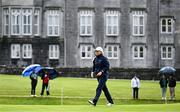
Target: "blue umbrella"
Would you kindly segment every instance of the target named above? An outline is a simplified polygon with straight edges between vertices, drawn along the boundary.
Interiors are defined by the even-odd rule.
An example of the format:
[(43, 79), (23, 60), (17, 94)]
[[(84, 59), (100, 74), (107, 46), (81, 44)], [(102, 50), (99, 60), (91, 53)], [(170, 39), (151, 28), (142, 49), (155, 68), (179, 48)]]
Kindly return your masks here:
[(42, 69), (41, 65), (37, 64), (33, 64), (27, 67), (23, 70), (22, 74), (24, 77), (29, 76), (33, 73), (33, 70), (36, 74), (37, 73)]
[(44, 71), (48, 72), (48, 73), (50, 77), (50, 79), (54, 79), (58, 77), (59, 74), (54, 68), (50, 67), (43, 67), (41, 71), (39, 71), (38, 75), (42, 76), (43, 75), (45, 74), (42, 72), (46, 72)]
[(161, 68), (159, 72), (163, 74), (174, 74), (176, 71), (176, 69), (172, 67), (168, 66)]

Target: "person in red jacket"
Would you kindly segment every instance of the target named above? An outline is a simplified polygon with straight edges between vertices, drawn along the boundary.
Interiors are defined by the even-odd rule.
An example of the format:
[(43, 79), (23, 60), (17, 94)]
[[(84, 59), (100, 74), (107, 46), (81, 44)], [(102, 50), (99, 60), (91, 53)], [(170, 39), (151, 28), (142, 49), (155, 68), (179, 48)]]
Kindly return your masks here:
[(47, 95), (50, 95), (49, 90), (49, 80), (50, 80), (48, 72), (44, 72), (46, 73), (42, 76), (42, 87), (41, 96), (43, 96), (44, 92), (45, 88), (46, 90)]

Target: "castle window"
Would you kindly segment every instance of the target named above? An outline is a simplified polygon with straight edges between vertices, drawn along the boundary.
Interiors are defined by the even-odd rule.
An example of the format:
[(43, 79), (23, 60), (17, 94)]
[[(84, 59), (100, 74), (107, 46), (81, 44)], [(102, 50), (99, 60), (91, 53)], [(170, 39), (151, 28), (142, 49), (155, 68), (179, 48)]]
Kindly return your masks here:
[(59, 59), (59, 45), (49, 45), (49, 59)]
[(144, 36), (145, 32), (145, 24), (144, 21), (145, 23), (144, 16), (144, 11), (133, 11), (133, 35), (136, 36)]
[(31, 35), (32, 33), (32, 9), (22, 9), (22, 31), (23, 35)]
[(106, 49), (107, 57), (110, 59), (118, 59), (119, 55), (119, 46), (115, 45), (107, 45), (107, 49), (106, 47), (107, 51)]
[(16, 59), (20, 58), (20, 44), (12, 44), (11, 47), (11, 57), (12, 59)]
[(21, 9), (11, 9), (11, 34), (14, 35), (20, 35), (21, 33)]
[(173, 47), (171, 46), (162, 46), (161, 49), (161, 59), (172, 59)]
[(133, 58), (136, 59), (144, 59), (145, 55), (145, 46), (143, 45), (134, 45), (133, 48)]
[(23, 44), (22, 49), (23, 54), (22, 52), (23, 56), (23, 58), (27, 59), (28, 58), (32, 58), (32, 45), (30, 44)]
[(3, 12), (4, 16), (3, 14), (4, 18), (3, 19), (4, 26), (3, 30), (4, 28), (4, 35), (8, 35), (9, 33), (9, 18), (10, 20), (9, 15), (9, 9), (8, 8), (4, 8)]
[(48, 10), (47, 23), (47, 28), (48, 36), (59, 36), (59, 29), (60, 19), (60, 15), (59, 10)]
[(80, 11), (80, 35), (83, 36), (87, 36), (92, 35), (93, 27), (93, 11), (89, 10), (83, 10), (85, 11)]
[(80, 47), (80, 51), (81, 59), (92, 59), (92, 45), (81, 45)]
[(119, 12), (117, 11), (106, 11), (105, 14), (105, 19), (106, 31), (106, 35), (109, 36), (117, 36), (119, 33)]
[(165, 33), (170, 34), (173, 32), (173, 20), (170, 18), (161, 18), (161, 33)]

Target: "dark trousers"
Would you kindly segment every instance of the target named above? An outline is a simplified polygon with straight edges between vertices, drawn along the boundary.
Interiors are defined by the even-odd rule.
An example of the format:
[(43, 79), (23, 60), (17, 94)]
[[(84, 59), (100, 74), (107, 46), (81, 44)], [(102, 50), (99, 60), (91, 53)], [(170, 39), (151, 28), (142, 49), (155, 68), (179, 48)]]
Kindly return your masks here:
[(37, 80), (32, 80), (31, 83), (31, 95), (35, 95), (36, 92)]
[(99, 84), (98, 85), (96, 91), (96, 95), (93, 101), (95, 104), (95, 106), (98, 101), (102, 91), (103, 91), (108, 101), (108, 102), (113, 104), (114, 103), (108, 89), (106, 85), (107, 78), (103, 77), (98, 77), (97, 79)]
[(139, 88), (133, 88), (133, 97), (134, 99), (138, 99), (138, 94)]
[(46, 94), (49, 95), (50, 95), (49, 90), (49, 84), (47, 83), (48, 84), (43, 83), (42, 86), (42, 88), (41, 95), (45, 94), (44, 93), (45, 88), (46, 90)]

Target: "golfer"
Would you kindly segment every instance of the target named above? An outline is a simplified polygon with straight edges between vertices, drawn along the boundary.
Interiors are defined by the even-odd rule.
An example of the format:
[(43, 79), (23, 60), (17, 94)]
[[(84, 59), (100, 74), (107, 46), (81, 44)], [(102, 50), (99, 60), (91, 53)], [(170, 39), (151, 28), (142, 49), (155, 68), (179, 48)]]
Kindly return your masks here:
[(109, 68), (109, 64), (108, 59), (104, 56), (103, 55), (103, 49), (101, 47), (97, 47), (95, 50), (95, 56), (96, 56), (94, 60), (93, 61), (93, 69), (91, 75), (92, 78), (95, 75), (96, 76), (98, 81), (98, 85), (96, 90), (96, 94), (93, 100), (92, 100), (87, 101), (92, 105), (96, 106), (97, 103), (102, 91), (102, 89), (108, 101), (107, 105), (110, 106), (113, 104), (114, 104), (114, 103), (110, 94), (106, 85), (106, 80), (107, 82), (109, 74), (108, 72)]

